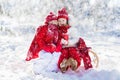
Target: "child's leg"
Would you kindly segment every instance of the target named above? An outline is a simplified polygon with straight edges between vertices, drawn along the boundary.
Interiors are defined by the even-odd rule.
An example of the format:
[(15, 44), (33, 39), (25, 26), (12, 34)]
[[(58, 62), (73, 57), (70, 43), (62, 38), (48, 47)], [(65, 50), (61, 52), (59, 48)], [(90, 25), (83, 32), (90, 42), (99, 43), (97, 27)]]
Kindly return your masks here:
[(83, 56), (83, 58), (84, 66), (86, 70), (90, 68), (92, 68), (91, 59), (89, 55), (87, 54)]
[(66, 72), (67, 70), (67, 59), (64, 59), (60, 64), (60, 69), (62, 73)]
[(58, 68), (63, 72), (65, 72), (67, 69), (67, 65), (66, 65), (68, 57), (68, 49), (67, 48), (63, 48), (61, 51), (61, 54), (58, 61)]
[(69, 58), (67, 62), (67, 63), (71, 68), (72, 70), (76, 70), (77, 68), (78, 63), (77, 62), (75, 59), (71, 58)]
[(71, 65), (71, 69), (74, 70), (75, 70), (80, 66), (81, 62), (81, 58), (79, 53), (77, 49), (75, 48), (77, 47), (71, 47), (69, 48), (69, 52), (70, 58), (69, 58)]

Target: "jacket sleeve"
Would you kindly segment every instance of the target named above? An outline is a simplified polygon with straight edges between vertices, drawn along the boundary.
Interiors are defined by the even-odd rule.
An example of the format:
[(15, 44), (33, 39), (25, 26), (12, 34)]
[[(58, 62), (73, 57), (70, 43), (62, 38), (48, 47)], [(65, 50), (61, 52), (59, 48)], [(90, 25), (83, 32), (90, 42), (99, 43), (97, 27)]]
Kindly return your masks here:
[(46, 26), (41, 26), (41, 27), (37, 29), (36, 37), (36, 41), (37, 41), (41, 49), (42, 49), (48, 52), (52, 52), (51, 53), (55, 51), (56, 47), (54, 44), (49, 44), (46, 40), (47, 37), (46, 36), (47, 30), (48, 32), (48, 27)]

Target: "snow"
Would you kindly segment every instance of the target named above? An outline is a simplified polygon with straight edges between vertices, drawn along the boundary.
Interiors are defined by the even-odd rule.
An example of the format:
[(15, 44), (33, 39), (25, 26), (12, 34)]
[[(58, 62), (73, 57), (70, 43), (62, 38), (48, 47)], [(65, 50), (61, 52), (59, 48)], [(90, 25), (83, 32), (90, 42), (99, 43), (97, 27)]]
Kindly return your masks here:
[[(0, 0), (0, 55), (0, 80), (120, 80), (120, 68), (119, 70), (120, 64), (119, 62), (120, 60), (120, 9), (119, 0), (74, 0), (76, 1), (70, 0), (47, 0), (41, 1), (43, 0), (22, 0), (24, 1), (18, 0)], [(70, 38), (70, 42), (71, 44), (75, 43), (78, 39), (80, 37), (84, 38), (88, 46), (92, 47), (92, 50), (98, 54), (99, 58), (99, 64), (98, 68), (93, 67), (95, 68), (85, 71), (82, 64), (79, 70), (80, 71), (74, 72), (70, 70), (65, 73), (61, 73), (56, 67), (56, 62), (59, 55), (59, 53), (54, 52), (54, 54), (48, 55), (42, 55), (42, 53), (47, 53), (43, 51), (42, 51), (40, 55), (42, 57), (28, 62), (25, 61), (26, 55), (31, 42), (34, 36), (36, 28), (40, 25), (44, 24), (44, 20), (46, 15), (51, 11), (55, 12), (57, 15), (57, 11), (63, 7), (64, 6), (66, 6), (70, 17), (70, 21), (69, 22), (72, 27), (70, 28), (69, 32)], [(47, 65), (50, 64), (50, 66)]]

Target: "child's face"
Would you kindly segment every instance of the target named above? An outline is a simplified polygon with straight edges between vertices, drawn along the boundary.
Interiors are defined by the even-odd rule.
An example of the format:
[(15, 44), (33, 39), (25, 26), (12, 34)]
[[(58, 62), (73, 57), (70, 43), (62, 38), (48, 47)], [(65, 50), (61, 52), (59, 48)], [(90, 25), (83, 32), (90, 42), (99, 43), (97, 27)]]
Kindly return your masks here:
[(67, 20), (64, 18), (59, 18), (58, 21), (58, 25), (61, 26), (65, 26), (67, 24)]
[(51, 24), (58, 25), (58, 21), (57, 20), (53, 20), (48, 23)]

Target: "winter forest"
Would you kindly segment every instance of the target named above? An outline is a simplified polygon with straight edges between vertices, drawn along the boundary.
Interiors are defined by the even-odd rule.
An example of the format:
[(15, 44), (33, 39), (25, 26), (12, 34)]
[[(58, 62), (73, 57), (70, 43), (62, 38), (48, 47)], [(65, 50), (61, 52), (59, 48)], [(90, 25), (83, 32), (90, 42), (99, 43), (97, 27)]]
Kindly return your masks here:
[[(0, 80), (120, 80), (120, 62), (119, 64), (120, 58), (120, 5), (120, 0), (0, 0)], [(90, 70), (85, 70), (81, 67), (79, 72), (75, 72), (69, 71), (65, 73), (57, 72), (58, 73), (52, 72), (45, 72), (41, 70), (38, 69), (42, 67), (40, 67), (37, 69), (34, 68), (35, 60), (33, 60), (26, 62), (25, 60), (27, 53), (29, 47), (38, 27), (39, 26), (44, 24), (46, 16), (51, 12), (54, 12), (57, 16), (57, 11), (64, 7), (66, 7), (69, 17), (69, 23), (71, 27), (69, 30), (70, 39), (69, 43), (75, 43), (78, 38), (80, 37), (84, 38), (85, 41), (88, 46), (92, 47), (92, 50), (98, 55), (99, 59), (99, 64), (97, 68), (94, 67)], [(34, 70), (42, 72), (39, 74), (35, 74)], [(54, 61), (52, 61), (48, 64), (50, 64), (54, 63)], [(39, 65), (41, 64), (42, 65), (46, 63), (39, 63)], [(45, 57), (48, 58), (50, 57)], [(50, 66), (45, 66), (48, 67)], [(53, 65), (52, 68), (54, 67)]]

